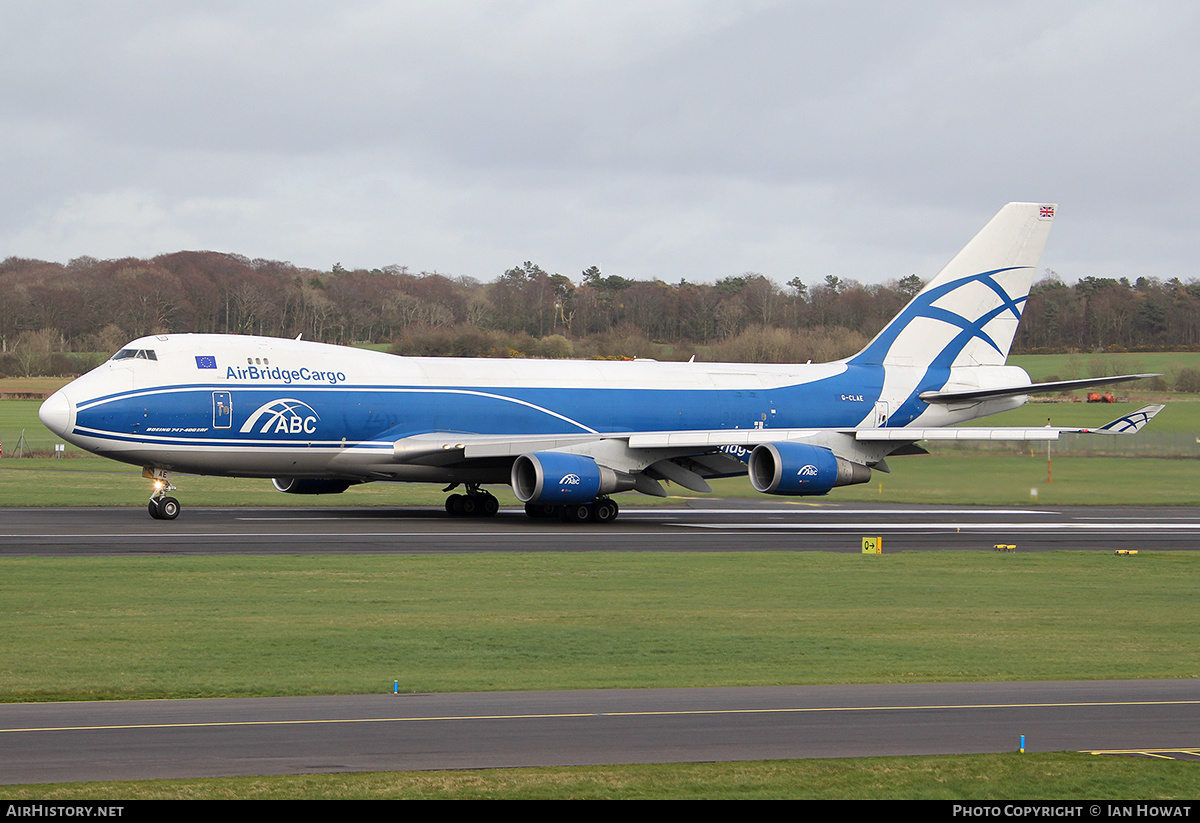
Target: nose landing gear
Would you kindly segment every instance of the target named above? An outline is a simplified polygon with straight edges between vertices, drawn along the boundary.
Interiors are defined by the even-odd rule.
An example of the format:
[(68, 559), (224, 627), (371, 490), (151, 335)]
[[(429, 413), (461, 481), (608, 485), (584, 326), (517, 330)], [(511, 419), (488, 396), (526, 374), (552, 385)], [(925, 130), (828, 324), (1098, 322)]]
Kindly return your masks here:
[(142, 475), (153, 480), (154, 490), (149, 500), (148, 509), (150, 516), (155, 519), (170, 520), (177, 518), (180, 512), (180, 503), (176, 498), (168, 496), (168, 492), (176, 490), (175, 486), (170, 482), (165, 471), (160, 469), (145, 468)]

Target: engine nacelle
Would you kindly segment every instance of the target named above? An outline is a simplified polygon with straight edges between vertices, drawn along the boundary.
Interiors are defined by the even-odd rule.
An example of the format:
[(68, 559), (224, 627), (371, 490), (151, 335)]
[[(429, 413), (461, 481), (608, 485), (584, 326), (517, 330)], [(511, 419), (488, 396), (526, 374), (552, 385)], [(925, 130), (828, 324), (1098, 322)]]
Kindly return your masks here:
[(343, 492), (355, 482), (347, 480), (311, 478), (273, 478), (272, 483), (278, 491), (291, 494), (334, 494)]
[(798, 443), (780, 442), (760, 444), (752, 452), (748, 461), (750, 481), (756, 490), (763, 493), (783, 495), (824, 495), (834, 487), (868, 482), (872, 471), (866, 466), (837, 457), (829, 449)]
[(521, 455), (514, 461), (511, 472), (511, 484), (517, 499), (523, 503), (568, 504), (589, 502), (600, 496), (634, 488), (634, 476), (599, 465), (591, 457), (559, 452), (537, 452)]

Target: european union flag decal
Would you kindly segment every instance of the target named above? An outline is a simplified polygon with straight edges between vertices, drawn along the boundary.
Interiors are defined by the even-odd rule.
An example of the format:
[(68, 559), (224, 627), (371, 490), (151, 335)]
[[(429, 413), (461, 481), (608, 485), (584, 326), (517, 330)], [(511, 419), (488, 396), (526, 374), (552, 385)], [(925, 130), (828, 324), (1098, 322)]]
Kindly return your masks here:
[(215, 356), (207, 355), (195, 355), (196, 365), (198, 369), (217, 369), (217, 366)]

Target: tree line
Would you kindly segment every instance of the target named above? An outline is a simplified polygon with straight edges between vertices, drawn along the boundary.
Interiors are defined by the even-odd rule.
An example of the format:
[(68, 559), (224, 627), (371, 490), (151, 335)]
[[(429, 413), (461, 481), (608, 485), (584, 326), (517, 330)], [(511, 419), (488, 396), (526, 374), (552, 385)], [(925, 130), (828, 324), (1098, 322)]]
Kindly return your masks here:
[[(328, 272), (225, 253), (184, 251), (146, 259), (99, 260), (83, 256), (65, 264), (11, 257), (0, 263), (0, 372), (11, 374), (66, 373), (90, 365), (83, 353), (102, 358), (138, 336), (174, 332), (237, 333), (308, 339), (333, 343), (388, 343), (396, 353), (486, 356), (591, 357), (649, 356), (661, 358), (786, 362), (833, 360), (861, 348), (923, 285), (915, 274), (875, 286), (831, 275), (811, 286), (796, 278), (781, 286), (758, 272), (731, 276), (710, 283), (635, 281), (591, 267), (573, 279), (525, 261), (488, 283), (432, 272), (413, 273), (403, 266), (350, 270), (335, 264)], [(1048, 270), (1032, 288), (1015, 351), (1188, 350), (1200, 346), (1200, 281), (1084, 277), (1072, 286)]]

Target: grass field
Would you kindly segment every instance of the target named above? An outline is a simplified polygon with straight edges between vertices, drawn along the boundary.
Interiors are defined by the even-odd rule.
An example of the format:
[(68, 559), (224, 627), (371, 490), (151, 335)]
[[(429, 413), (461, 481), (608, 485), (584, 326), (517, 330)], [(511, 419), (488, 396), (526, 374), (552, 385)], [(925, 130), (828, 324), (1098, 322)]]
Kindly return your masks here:
[[(1200, 352), (1130, 352), (1126, 353), (1084, 353), (1029, 355), (1011, 355), (1007, 362), (1025, 369), (1035, 382), (1045, 381), (1053, 377), (1064, 380), (1109, 376), (1119, 374), (1154, 373), (1164, 374), (1170, 384), (1182, 368), (1200, 369)], [(1123, 393), (1127, 390), (1134, 391), (1139, 384), (1133, 383), (1115, 391)]]
[(1140, 801), (1190, 799), (1200, 796), (1200, 772), (1193, 763), (1072, 753), (1014, 754), (937, 757), (895, 757), (824, 760), (412, 772), (391, 772), (262, 778), (238, 778), (21, 786), (4, 786), (4, 796), (10, 801), (36, 800), (271, 799), (809, 799), (1048, 800), (1083, 798), (1095, 801), (1127, 799)]
[(987, 550), (870, 556), (818, 553), (613, 553), (356, 556), (5, 558), (0, 589), (0, 701), (380, 693), (399, 680), (401, 690), (416, 692), (547, 689), (1196, 677), (1200, 672), (1200, 645), (1180, 640), (1200, 633), (1200, 555), (1150, 552), (1131, 560), (1104, 553), (998, 554)]
[[(1200, 461), (1189, 459), (1053, 457), (1052, 482), (1048, 483), (1045, 451), (1026, 456), (963, 454), (917, 456), (891, 459), (892, 473), (875, 473), (870, 483), (835, 489), (823, 497), (767, 498), (754, 491), (745, 477), (712, 481), (713, 495), (702, 495), (670, 485), (671, 498), (656, 498), (630, 493), (617, 496), (621, 506), (655, 506), (716, 497), (747, 497), (806, 508), (848, 502), (978, 505), (1119, 505), (1200, 505)], [(0, 462), (0, 500), (11, 506), (145, 506), (151, 483), (140, 476), (140, 469), (100, 459), (5, 459)], [(437, 484), (375, 483), (352, 487), (341, 495), (284, 495), (275, 490), (269, 480), (203, 477), (173, 474), (185, 515), (190, 506), (442, 506), (445, 496)], [(519, 505), (508, 486), (491, 487), (503, 506)]]
[[(617, 553), (360, 557), (181, 557), (0, 560), (0, 600), (5, 630), (0, 637), (0, 699), (89, 699), (184, 696), (386, 692), (395, 678), (409, 691), (1106, 678), (1197, 677), (1200, 647), (1188, 641), (1199, 630), (1200, 559), (1191, 554), (1144, 553), (1134, 560), (1097, 553), (999, 554), (986, 551), (875, 556), (800, 553), (696, 554)], [(1193, 798), (1200, 787), (1200, 771), (1191, 763), (1064, 754), (1008, 755), (369, 774), (4, 787), (9, 800), (72, 798), (649, 798)]]

